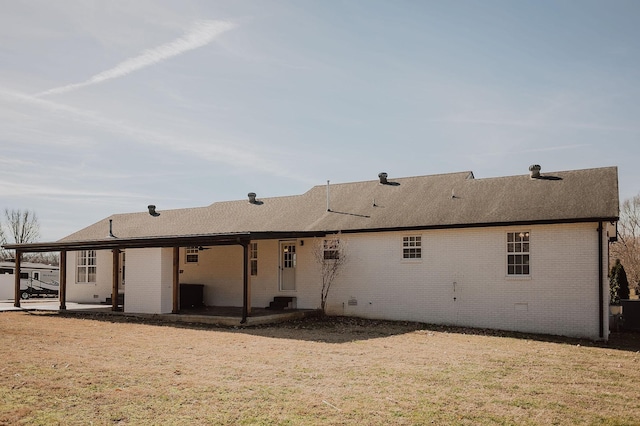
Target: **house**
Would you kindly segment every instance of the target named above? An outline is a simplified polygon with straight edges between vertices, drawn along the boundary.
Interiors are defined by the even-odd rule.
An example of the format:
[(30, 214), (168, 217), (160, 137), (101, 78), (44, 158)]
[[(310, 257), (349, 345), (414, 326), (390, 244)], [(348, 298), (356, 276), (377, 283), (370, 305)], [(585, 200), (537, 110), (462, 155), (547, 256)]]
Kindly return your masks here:
[(124, 311), (139, 313), (177, 313), (187, 307), (180, 300), (181, 287), (196, 290), (181, 297), (210, 306), (237, 306), (243, 308), (243, 321), (250, 315), (252, 307), (267, 307), (277, 297), (285, 297), (291, 307), (317, 309), (320, 305), (320, 275), (312, 254), (326, 238), (338, 239), (348, 251), (349, 260), (334, 284), (325, 305), (329, 314), (563, 335), (606, 340), (608, 336), (608, 242), (616, 237), (618, 214), (618, 180), (616, 167), (542, 173), (536, 164), (523, 175), (478, 179), (470, 172), (399, 178), (380, 173), (378, 179), (352, 183), (319, 185), (300, 195), (264, 199), (251, 192), (246, 200), (215, 202), (211, 206), (162, 211), (151, 205), (145, 212), (113, 215), (56, 242), (6, 246), (21, 252), (57, 250), (61, 253), (61, 309), (67, 297), (81, 303), (112, 298), (114, 310), (118, 293), (125, 293)]

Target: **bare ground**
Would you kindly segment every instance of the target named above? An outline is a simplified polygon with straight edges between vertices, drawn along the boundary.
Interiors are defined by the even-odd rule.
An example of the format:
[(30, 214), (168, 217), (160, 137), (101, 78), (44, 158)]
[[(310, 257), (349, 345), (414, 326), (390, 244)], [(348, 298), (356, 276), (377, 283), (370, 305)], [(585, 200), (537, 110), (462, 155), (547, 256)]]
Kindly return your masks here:
[(152, 323), (111, 316), (46, 313), (0, 312), (0, 356), (5, 360), (0, 369), (0, 424), (257, 424), (262, 425), (287, 424), (399, 424), (640, 424), (640, 334), (616, 334), (607, 345), (578, 340), (406, 323), (337, 318), (326, 320), (310, 319), (293, 323), (242, 329)]

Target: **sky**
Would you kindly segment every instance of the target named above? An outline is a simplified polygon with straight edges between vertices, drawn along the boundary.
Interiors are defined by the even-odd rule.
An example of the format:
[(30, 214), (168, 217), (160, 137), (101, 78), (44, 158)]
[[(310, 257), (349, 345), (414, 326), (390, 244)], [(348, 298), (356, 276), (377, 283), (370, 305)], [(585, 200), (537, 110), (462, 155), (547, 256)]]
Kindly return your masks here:
[(248, 192), (256, 192), (259, 198), (300, 194), (319, 184), (375, 180), (379, 172), (387, 172), (390, 178), (470, 171), (478, 178), (527, 174), (530, 164), (541, 164), (542, 173), (596, 167), (618, 166), (620, 200), (640, 194), (640, 2), (633, 0), (438, 1), (314, 0), (172, 1), (0, 0), (0, 209), (30, 209), (39, 216), (41, 241), (55, 241), (115, 213), (144, 212), (151, 203), (161, 210), (205, 206), (218, 201), (246, 199)]

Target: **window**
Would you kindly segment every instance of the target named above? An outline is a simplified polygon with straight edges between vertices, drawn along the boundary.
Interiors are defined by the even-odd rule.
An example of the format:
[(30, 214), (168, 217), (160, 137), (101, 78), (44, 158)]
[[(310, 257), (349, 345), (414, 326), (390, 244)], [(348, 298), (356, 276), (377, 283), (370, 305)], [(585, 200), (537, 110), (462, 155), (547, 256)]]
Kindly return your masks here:
[(76, 283), (96, 283), (96, 250), (84, 250), (78, 252), (77, 259), (77, 270)]
[(403, 259), (421, 259), (421, 236), (403, 236)]
[(257, 243), (250, 243), (249, 247), (250, 251), (249, 255), (250, 259), (250, 274), (253, 276), (257, 276), (258, 272), (258, 248)]
[(186, 263), (198, 263), (199, 252), (199, 248), (197, 247), (187, 247), (186, 250)]
[(323, 241), (323, 258), (327, 260), (340, 259), (340, 249), (339, 245), (340, 243), (339, 239), (327, 239)]
[(530, 275), (530, 245), (529, 241), (530, 235), (528, 231), (526, 232), (511, 232), (507, 233), (507, 275)]

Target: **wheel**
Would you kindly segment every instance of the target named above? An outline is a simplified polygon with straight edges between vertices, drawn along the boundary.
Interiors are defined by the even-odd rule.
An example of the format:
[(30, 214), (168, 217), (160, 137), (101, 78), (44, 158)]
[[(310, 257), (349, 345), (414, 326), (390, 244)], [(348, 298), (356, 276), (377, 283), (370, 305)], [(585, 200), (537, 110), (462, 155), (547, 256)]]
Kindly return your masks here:
[(25, 300), (28, 299), (29, 299), (30, 295), (28, 292), (25, 291), (21, 293), (21, 298)]

